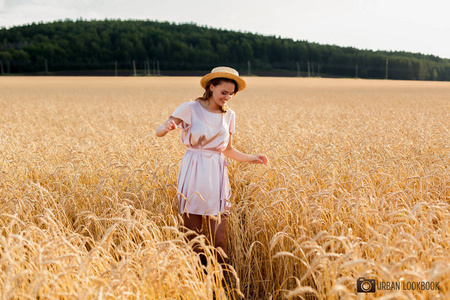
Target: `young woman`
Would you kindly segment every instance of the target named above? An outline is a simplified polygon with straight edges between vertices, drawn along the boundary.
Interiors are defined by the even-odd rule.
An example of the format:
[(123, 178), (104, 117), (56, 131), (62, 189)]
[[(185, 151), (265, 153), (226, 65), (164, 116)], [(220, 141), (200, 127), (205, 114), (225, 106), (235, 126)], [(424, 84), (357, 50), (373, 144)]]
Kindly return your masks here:
[[(184, 226), (199, 234), (203, 233), (202, 224), (202, 217), (207, 216), (211, 235), (210, 240), (216, 248), (220, 247), (227, 253), (227, 238), (226, 234), (227, 218), (231, 206), (229, 201), (231, 194), (231, 190), (226, 166), (228, 165), (225, 156), (238, 161), (262, 164), (268, 164), (267, 156), (261, 154), (249, 155), (240, 152), (232, 147), (232, 136), (235, 132), (235, 113), (225, 105), (238, 91), (242, 91), (246, 86), (245, 82), (234, 69), (227, 67), (217, 67), (201, 79), (200, 84), (205, 90), (204, 95), (194, 101), (186, 102), (179, 106), (167, 120), (156, 129), (156, 135), (160, 137), (177, 128), (182, 128), (181, 139), (187, 150), (181, 162), (177, 185), (178, 190), (182, 195), (177, 195), (179, 209), (184, 221)], [(219, 257), (219, 262), (225, 262), (224, 258)]]

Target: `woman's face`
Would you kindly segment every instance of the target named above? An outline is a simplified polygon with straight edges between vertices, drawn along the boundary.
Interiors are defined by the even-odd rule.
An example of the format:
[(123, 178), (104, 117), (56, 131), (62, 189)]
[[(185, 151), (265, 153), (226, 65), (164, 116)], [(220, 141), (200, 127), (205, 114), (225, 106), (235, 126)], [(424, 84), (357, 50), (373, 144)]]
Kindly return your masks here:
[(215, 85), (211, 85), (210, 88), (212, 92), (212, 97), (211, 97), (215, 104), (219, 106), (224, 106), (231, 98), (234, 94), (235, 88), (235, 84), (230, 82), (222, 81), (219, 85), (213, 86)]

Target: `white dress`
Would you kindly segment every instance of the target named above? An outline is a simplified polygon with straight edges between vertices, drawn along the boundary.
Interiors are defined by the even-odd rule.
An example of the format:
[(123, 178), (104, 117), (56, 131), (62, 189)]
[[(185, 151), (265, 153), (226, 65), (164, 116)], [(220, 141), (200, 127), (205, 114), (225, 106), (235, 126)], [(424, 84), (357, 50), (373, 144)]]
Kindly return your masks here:
[(177, 196), (180, 213), (186, 213), (200, 215), (215, 215), (228, 212), (231, 206), (229, 201), (231, 194), (231, 188), (229, 182), (227, 168), (228, 163), (222, 153), (226, 148), (230, 139), (230, 135), (235, 133), (235, 113), (230, 109), (225, 113), (215, 113), (204, 109), (198, 100), (184, 103), (177, 108), (171, 116), (183, 120), (178, 126), (182, 129), (181, 139), (187, 150), (181, 162), (177, 184), (179, 194)]

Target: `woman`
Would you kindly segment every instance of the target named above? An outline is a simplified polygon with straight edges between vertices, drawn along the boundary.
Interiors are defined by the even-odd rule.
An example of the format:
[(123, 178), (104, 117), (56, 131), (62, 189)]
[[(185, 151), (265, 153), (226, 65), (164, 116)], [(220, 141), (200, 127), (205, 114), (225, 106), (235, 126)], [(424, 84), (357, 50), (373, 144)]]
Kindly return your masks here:
[[(268, 165), (268, 158), (263, 154), (251, 155), (243, 154), (232, 147), (232, 136), (235, 132), (235, 114), (233, 110), (227, 108), (226, 104), (238, 91), (242, 91), (246, 86), (245, 82), (234, 69), (227, 67), (217, 67), (201, 79), (200, 84), (205, 90), (204, 95), (195, 101), (185, 102), (177, 108), (168, 120), (156, 129), (156, 134), (159, 138), (178, 127), (182, 128), (181, 139), (187, 150), (182, 160), (178, 178), (177, 187), (179, 192), (178, 199), (178, 205), (184, 221), (184, 226), (199, 234), (203, 233), (202, 226), (202, 217), (207, 215), (211, 241), (216, 248), (221, 247), (226, 254), (227, 244), (226, 230), (227, 218), (230, 208), (230, 202), (231, 190), (226, 167), (228, 164), (224, 156), (238, 161), (255, 163)], [(225, 262), (224, 258), (219, 257), (219, 262)]]

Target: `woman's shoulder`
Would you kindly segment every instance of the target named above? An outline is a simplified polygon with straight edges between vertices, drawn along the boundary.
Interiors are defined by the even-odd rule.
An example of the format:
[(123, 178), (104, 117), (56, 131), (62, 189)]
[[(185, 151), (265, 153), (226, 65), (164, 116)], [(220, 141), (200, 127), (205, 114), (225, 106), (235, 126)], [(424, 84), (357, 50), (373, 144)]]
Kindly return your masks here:
[(224, 115), (225, 120), (227, 120), (227, 122), (233, 122), (235, 118), (235, 114), (234, 110), (233, 110), (229, 108), (228, 108), (226, 113)]
[(196, 102), (194, 101), (188, 100), (190, 101), (183, 102), (180, 106), (190, 107), (191, 106)]
[(226, 115), (231, 115), (229, 116), (234, 115), (235, 115), (235, 111), (230, 108), (228, 108), (227, 111)]
[(181, 119), (187, 122), (191, 119), (192, 111), (192, 106), (193, 102), (192, 101), (188, 101), (179, 105), (174, 111), (171, 116), (177, 118)]
[(194, 104), (194, 101), (186, 101), (179, 105), (176, 109), (179, 110), (188, 110), (192, 109), (192, 105)]

